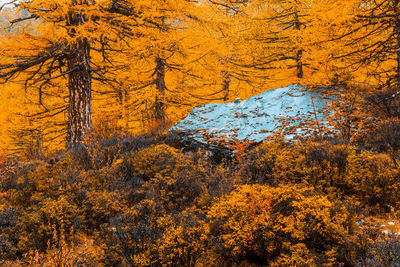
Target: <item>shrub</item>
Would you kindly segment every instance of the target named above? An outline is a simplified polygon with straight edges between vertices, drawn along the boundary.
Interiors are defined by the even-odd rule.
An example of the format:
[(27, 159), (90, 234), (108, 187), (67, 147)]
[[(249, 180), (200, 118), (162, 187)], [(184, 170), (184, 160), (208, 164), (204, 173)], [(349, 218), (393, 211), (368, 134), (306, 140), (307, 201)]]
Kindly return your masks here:
[[(6, 234), (1, 234), (0, 232), (0, 259), (10, 259), (15, 258), (16, 251), (17, 251), (14, 245), (10, 240), (9, 236)], [(0, 262), (1, 264), (1, 260)]]
[(48, 199), (44, 198), (39, 201), (36, 206), (32, 205), (28, 210), (24, 211), (20, 221), (19, 222), (16, 227), (20, 233), (19, 236), (18, 248), (22, 251), (27, 251), (31, 249), (36, 249), (42, 252), (44, 252), (52, 235), (54, 226), (58, 231), (62, 228), (70, 229), (80, 222), (84, 220), (81, 212), (76, 205), (63, 196), (58, 199)]
[(366, 262), (366, 266), (400, 266), (400, 239), (393, 234), (381, 237), (373, 242), (370, 247), (368, 251)]
[(262, 144), (258, 146), (253, 150), (249, 151), (245, 157), (245, 160), (242, 160), (237, 173), (238, 178), (238, 182), (244, 183), (254, 183), (274, 185), (280, 184), (275, 177), (275, 170), (274, 170), (276, 161), (279, 154), (285, 151), (289, 151), (293, 150), (289, 145), (282, 142), (268, 142)]
[(347, 200), (353, 202), (359, 202), (364, 207), (370, 207), (373, 212), (383, 211), (387, 212), (392, 208), (399, 207), (398, 195), (400, 191), (399, 170), (393, 162), (390, 156), (386, 154), (378, 154), (360, 150), (348, 145), (309, 142), (302, 144), (298, 143), (288, 144), (279, 142), (275, 143), (265, 143), (248, 152), (246, 160), (239, 164), (236, 174), (236, 181), (243, 184), (250, 183), (266, 184), (273, 186), (277, 186), (282, 183), (289, 184), (303, 184), (312, 186), (318, 191), (327, 195), (332, 200)]
[[(257, 266), (261, 265), (282, 266), (338, 265), (342, 263), (349, 265), (374, 263), (398, 246), (392, 240), (386, 241), (377, 233), (351, 224), (353, 213), (398, 209), (399, 171), (389, 155), (371, 153), (346, 145), (323, 142), (267, 142), (246, 151), (242, 145), (237, 149), (238, 156), (235, 160), (218, 163), (201, 150), (185, 152), (151, 138), (122, 136), (103, 140), (92, 139), (93, 144), (80, 151), (62, 152), (47, 160), (25, 161), (7, 161), (0, 171), (0, 256), (9, 265), (27, 264), (50, 265), (163, 266), (173, 265), (196, 266)], [(385, 260), (385, 264), (391, 264), (395, 261)]]
[(63, 230), (58, 231), (54, 226), (52, 236), (48, 241), (47, 248), (45, 252), (36, 251), (33, 249), (28, 252), (24, 255), (26, 266), (42, 266), (46, 267), (59, 266), (104, 266), (102, 262), (104, 258), (104, 250), (94, 242), (94, 240), (81, 233), (73, 235), (73, 238), (69, 241), (67, 241), (66, 235)]
[(381, 207), (386, 209), (386, 211), (390, 211), (390, 207), (398, 207), (399, 201), (398, 196), (400, 191), (399, 170), (395, 168), (389, 156), (382, 154), (373, 154), (369, 152), (362, 152), (358, 153), (353, 153), (349, 155), (345, 176), (345, 184), (343, 189), (347, 195), (352, 195), (367, 205), (373, 207)]
[(154, 201), (146, 200), (137, 205), (127, 212), (112, 219), (109, 229), (104, 229), (107, 239), (107, 246), (106, 253), (108, 257), (106, 264), (111, 265), (154, 266), (193, 266), (197, 259), (201, 254), (205, 247), (207, 225), (204, 222), (204, 217), (195, 210), (189, 209), (181, 212), (165, 213)]
[(178, 214), (163, 217), (159, 219), (160, 224), (164, 228), (162, 237), (160, 239), (157, 248), (158, 264), (165, 266), (174, 266), (178, 265), (183, 266), (194, 266), (199, 258), (205, 250), (207, 238), (208, 226), (205, 222), (204, 216), (192, 210), (188, 209)]
[[(377, 240), (382, 240), (383, 236), (382, 230), (381, 226), (382, 222), (373, 217), (366, 217), (362, 216), (358, 218), (357, 223), (353, 223), (350, 233), (346, 239), (345, 243), (344, 243), (340, 253), (340, 257), (346, 265), (344, 266), (380, 266), (369, 263), (373, 257), (371, 253), (376, 244)], [(384, 265), (387, 266), (392, 266), (390, 265)]]
[(155, 200), (161, 206), (168, 211), (185, 209), (201, 201), (200, 198), (207, 194), (211, 198), (222, 193), (217, 191), (222, 191), (229, 190), (227, 184), (224, 168), (220, 166), (212, 166), (207, 160), (206, 155), (199, 152), (186, 155), (178, 152), (177, 149), (164, 145), (156, 145), (144, 149), (135, 154), (132, 163), (137, 173), (145, 178), (145, 183), (141, 186), (144, 192), (145, 198)]
[(276, 186), (282, 183), (308, 183), (314, 186), (319, 186), (322, 188), (334, 186), (333, 178), (344, 172), (347, 160), (348, 149), (344, 146), (340, 145), (331, 145), (324, 143), (310, 143), (302, 144), (298, 143), (268, 142), (258, 146), (252, 151), (248, 152), (247, 159), (239, 168), (238, 175), (242, 177), (241, 180), (245, 183), (253, 183), (266, 184)]
[(266, 264), (279, 266), (284, 265), (298, 265), (321, 264), (331, 262), (336, 259), (338, 249), (343, 242), (348, 232), (347, 224), (348, 214), (344, 208), (338, 208), (326, 198), (315, 194), (312, 188), (293, 186), (281, 186), (277, 188), (258, 185), (243, 185), (224, 197), (218, 202), (213, 205), (208, 214), (210, 221), (210, 234), (213, 238), (212, 249), (227, 259), (231, 259), (235, 262), (245, 260), (261, 264)]
[(162, 144), (160, 145), (153, 145), (147, 148), (141, 150), (137, 152), (133, 159), (131, 163), (134, 167), (135, 170), (147, 180), (154, 177), (158, 173), (162, 175), (172, 173), (175, 169), (179, 168), (179, 166), (184, 159), (183, 155), (178, 153), (178, 150), (174, 148), (167, 145)]

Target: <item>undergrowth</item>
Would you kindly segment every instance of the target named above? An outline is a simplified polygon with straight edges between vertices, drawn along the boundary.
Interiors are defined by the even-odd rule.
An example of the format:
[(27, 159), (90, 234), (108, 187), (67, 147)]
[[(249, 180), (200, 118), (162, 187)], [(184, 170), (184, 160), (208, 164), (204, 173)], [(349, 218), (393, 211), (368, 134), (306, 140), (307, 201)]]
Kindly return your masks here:
[[(371, 152), (347, 145), (330, 142), (265, 142), (254, 147), (248, 144), (239, 146), (234, 157), (222, 157), (203, 149), (185, 151), (172, 136), (138, 136), (119, 135), (106, 138), (94, 138), (86, 147), (73, 151), (58, 152), (51, 156), (28, 160), (7, 159), (1, 164), (0, 197), (0, 263), (5, 266), (255, 266), (333, 266), (342, 265), (349, 266), (371, 264), (385, 266), (398, 263), (398, 238), (385, 236), (368, 218), (385, 215), (398, 218), (400, 179), (400, 173), (391, 155)], [(366, 219), (364, 225), (355, 222)]]

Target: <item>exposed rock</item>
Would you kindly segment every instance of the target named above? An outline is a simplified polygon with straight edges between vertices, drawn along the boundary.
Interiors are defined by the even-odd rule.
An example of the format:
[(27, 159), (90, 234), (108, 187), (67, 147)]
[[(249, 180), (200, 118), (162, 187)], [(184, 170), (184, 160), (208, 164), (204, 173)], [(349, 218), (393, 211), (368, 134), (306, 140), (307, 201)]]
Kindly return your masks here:
[[(326, 107), (326, 103), (321, 94), (304, 90), (300, 85), (293, 85), (287, 87), (270, 90), (242, 101), (238, 99), (231, 103), (209, 104), (194, 108), (192, 112), (184, 119), (171, 128), (170, 132), (178, 133), (193, 141), (203, 144), (214, 142), (227, 142), (227, 140), (231, 140), (255, 142), (259, 142), (283, 128), (297, 128), (297, 133), (301, 134), (306, 132), (305, 127), (311, 127), (307, 122), (316, 125), (317, 121), (325, 119), (322, 110)], [(293, 133), (286, 137), (291, 138)]]

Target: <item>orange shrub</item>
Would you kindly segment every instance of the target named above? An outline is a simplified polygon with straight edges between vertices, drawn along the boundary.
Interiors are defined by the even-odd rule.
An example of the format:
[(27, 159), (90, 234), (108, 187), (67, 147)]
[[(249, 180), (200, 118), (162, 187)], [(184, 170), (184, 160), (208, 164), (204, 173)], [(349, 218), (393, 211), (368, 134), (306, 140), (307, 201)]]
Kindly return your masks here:
[(314, 142), (298, 143), (268, 142), (260, 145), (253, 150), (248, 152), (245, 160), (238, 165), (238, 169), (235, 174), (237, 183), (256, 183), (277, 186), (282, 183), (289, 184), (301, 184), (310, 185), (320, 192), (327, 194), (331, 200), (335, 199), (348, 200), (358, 202), (364, 207), (374, 207), (375, 211), (382, 210), (388, 212), (392, 208), (399, 207), (398, 194), (400, 193), (399, 170), (396, 165), (388, 154), (375, 154), (371, 152), (359, 150), (352, 146), (339, 144), (330, 144), (326, 142), (318, 143)]
[(131, 163), (136, 171), (146, 179), (149, 179), (155, 176), (156, 173), (163, 174), (170, 173), (177, 169), (184, 159), (183, 155), (179, 153), (177, 149), (174, 148), (167, 145), (162, 144), (160, 145), (153, 145), (137, 152), (133, 158)]
[(383, 154), (371, 154), (373, 153), (363, 151), (359, 153), (351, 153), (348, 158), (344, 182), (345, 184), (343, 189), (347, 195), (352, 195), (366, 204), (373, 207), (385, 207), (386, 211), (390, 211), (390, 207), (397, 207), (400, 203), (399, 199), (400, 185), (399, 177), (400, 177), (399, 169), (394, 166), (390, 156)]
[(312, 188), (296, 186), (281, 186), (277, 188), (258, 185), (243, 185), (224, 197), (218, 202), (213, 205), (208, 214), (210, 221), (210, 234), (213, 239), (212, 248), (225, 258), (235, 261), (246, 260), (260, 264), (267, 264), (273, 266), (279, 266), (320, 265), (335, 261), (338, 249), (348, 233), (348, 212), (343, 208), (338, 208), (325, 197), (316, 195)]

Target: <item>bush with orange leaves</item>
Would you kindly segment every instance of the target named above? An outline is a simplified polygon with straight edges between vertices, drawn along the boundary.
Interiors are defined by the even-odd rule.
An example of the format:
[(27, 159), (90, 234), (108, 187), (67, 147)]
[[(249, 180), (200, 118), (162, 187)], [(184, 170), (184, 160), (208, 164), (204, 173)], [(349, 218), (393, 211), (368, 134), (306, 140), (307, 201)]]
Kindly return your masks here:
[(278, 186), (282, 183), (289, 184), (304, 184), (312, 186), (319, 192), (327, 194), (330, 199), (348, 200), (353, 203), (357, 202), (363, 207), (373, 208), (376, 212), (383, 211), (389, 212), (391, 208), (399, 207), (398, 195), (400, 191), (400, 171), (389, 155), (360, 150), (350, 145), (309, 142), (302, 143), (266, 142), (247, 152), (245, 159), (238, 166), (235, 176), (238, 183), (247, 184), (267, 184), (273, 186)]
[(306, 167), (306, 162), (305, 157), (293, 144), (282, 142), (270, 142), (262, 143), (253, 150), (249, 151), (239, 166), (237, 174), (242, 183), (253, 183), (266, 184), (274, 186), (278, 186), (280, 183), (301, 182), (308, 176), (309, 171)]
[(223, 258), (226, 266), (230, 262), (246, 261), (251, 263), (274, 266), (315, 266), (337, 262), (338, 250), (348, 234), (349, 215), (346, 209), (337, 207), (325, 197), (317, 195), (312, 188), (297, 186), (281, 186), (277, 188), (259, 185), (243, 185), (224, 197), (212, 206), (208, 213), (210, 221), (210, 234), (212, 238), (211, 249)]
[(100, 262), (104, 259), (104, 252), (101, 247), (95, 244), (95, 240), (82, 233), (74, 234), (72, 230), (69, 234), (71, 240), (68, 242), (66, 237), (67, 235), (62, 228), (57, 231), (56, 227), (52, 227), (53, 232), (51, 237), (47, 243), (47, 248), (45, 252), (41, 252), (33, 249), (24, 255), (25, 260), (21, 266), (40, 266), (44, 267), (63, 266), (101, 266)]
[[(400, 173), (390, 156), (360, 150), (348, 145), (317, 142), (266, 142), (254, 148), (241, 144), (236, 149), (237, 159), (227, 158), (219, 164), (202, 150), (184, 152), (150, 136), (118, 135), (107, 139), (95, 138), (80, 151), (57, 153), (52, 158), (32, 161), (8, 161), (1, 170), (0, 189), (0, 265), (18, 266), (23, 263), (42, 265), (135, 266), (258, 266), (266, 265), (289, 266), (338, 265), (342, 263), (349, 265), (375, 258), (367, 248), (371, 242), (358, 246), (359, 240), (357, 233), (364, 230), (351, 222), (360, 212), (369, 214), (399, 207)], [(375, 240), (374, 235), (366, 232), (360, 237)], [(386, 245), (382, 243), (376, 248), (385, 249)], [(398, 243), (389, 243), (395, 248)]]
[[(218, 191), (228, 192), (231, 188), (230, 181), (226, 180), (225, 169), (221, 166), (213, 166), (207, 161), (207, 157), (204, 153), (200, 152), (189, 154), (180, 153), (178, 149), (169, 146), (164, 144), (152, 145), (139, 151), (129, 160), (133, 165), (134, 173), (145, 181), (142, 186), (147, 198), (152, 199), (156, 199), (166, 210), (181, 210), (189, 207), (195, 203), (203, 201), (202, 197), (207, 194), (212, 195), (218, 195), (222, 193)], [(214, 188), (213, 184), (220, 184)]]

